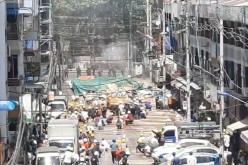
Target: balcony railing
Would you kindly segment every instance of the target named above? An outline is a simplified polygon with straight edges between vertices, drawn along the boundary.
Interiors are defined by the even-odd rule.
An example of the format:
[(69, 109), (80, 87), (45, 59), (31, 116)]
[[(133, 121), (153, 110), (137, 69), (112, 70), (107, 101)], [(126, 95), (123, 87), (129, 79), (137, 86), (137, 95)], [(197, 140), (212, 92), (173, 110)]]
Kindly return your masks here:
[(23, 6), (24, 2), (24, 0), (6, 0), (6, 4), (7, 8), (19, 8)]
[(19, 38), (19, 31), (18, 24), (14, 23), (8, 23), (7, 26), (7, 40), (18, 40)]
[(20, 80), (17, 78), (8, 78), (8, 86), (20, 86)]

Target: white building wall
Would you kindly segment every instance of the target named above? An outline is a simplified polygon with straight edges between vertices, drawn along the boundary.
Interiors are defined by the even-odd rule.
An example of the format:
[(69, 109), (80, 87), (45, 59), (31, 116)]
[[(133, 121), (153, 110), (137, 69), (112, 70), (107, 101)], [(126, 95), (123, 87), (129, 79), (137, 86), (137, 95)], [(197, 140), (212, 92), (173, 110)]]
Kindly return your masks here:
[[(6, 2), (4, 1), (3, 0), (0, 4), (0, 45), (0, 86), (0, 100), (6, 100), (7, 98), (7, 64), (6, 39), (6, 34), (5, 36), (6, 30)], [(0, 111), (0, 121), (1, 137), (3, 137), (2, 141), (3, 139), (6, 143), (7, 131), (7, 112), (4, 112)]]

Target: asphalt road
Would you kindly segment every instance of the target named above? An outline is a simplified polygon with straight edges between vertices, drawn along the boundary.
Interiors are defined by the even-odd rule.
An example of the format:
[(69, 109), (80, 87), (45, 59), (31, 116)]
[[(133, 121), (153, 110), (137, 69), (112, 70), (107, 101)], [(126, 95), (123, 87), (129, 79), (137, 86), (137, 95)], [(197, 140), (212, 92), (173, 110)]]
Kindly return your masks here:
[[(129, 165), (151, 165), (153, 162), (152, 158), (149, 158), (144, 156), (140, 153), (136, 153), (136, 149), (137, 143), (136, 143), (141, 133), (142, 133), (146, 136), (150, 135), (151, 131), (156, 129), (158, 130), (165, 126), (166, 122), (171, 122), (171, 115), (174, 115), (174, 112), (170, 111), (164, 111), (154, 110), (149, 112), (147, 119), (135, 120), (133, 124), (126, 127), (126, 129), (118, 130), (117, 129), (115, 125), (116, 121), (116, 119), (112, 124), (108, 125), (103, 129), (105, 130), (97, 130), (97, 127), (95, 135), (98, 141), (101, 141), (102, 138), (104, 138), (108, 141), (111, 142), (112, 139), (118, 139), (123, 137), (123, 135), (125, 136), (127, 140), (127, 144), (130, 149), (131, 153), (131, 155), (128, 160)], [(107, 152), (100, 160), (100, 165), (112, 165), (110, 152)]]

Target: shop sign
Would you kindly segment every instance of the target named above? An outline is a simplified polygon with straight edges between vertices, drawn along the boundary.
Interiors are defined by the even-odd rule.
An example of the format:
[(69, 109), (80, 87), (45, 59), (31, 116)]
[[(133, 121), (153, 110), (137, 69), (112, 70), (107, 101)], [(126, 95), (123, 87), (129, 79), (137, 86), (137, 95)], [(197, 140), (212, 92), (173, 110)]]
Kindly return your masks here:
[(48, 100), (50, 101), (54, 101), (54, 94), (55, 96), (54, 91), (49, 91), (48, 96)]
[(182, 102), (183, 110), (187, 110), (187, 101), (184, 101)]

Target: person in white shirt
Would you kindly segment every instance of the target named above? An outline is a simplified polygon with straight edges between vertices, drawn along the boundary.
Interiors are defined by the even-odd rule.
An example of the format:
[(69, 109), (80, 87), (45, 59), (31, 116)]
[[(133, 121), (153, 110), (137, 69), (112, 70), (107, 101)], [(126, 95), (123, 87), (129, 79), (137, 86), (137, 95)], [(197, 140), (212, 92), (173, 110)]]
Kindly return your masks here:
[(76, 119), (74, 120), (78, 119), (78, 115), (76, 113), (72, 113), (70, 117), (70, 119)]
[(195, 156), (194, 156), (192, 151), (191, 153), (190, 151), (189, 156), (187, 159), (187, 165), (196, 165), (197, 164), (197, 160)]
[(69, 146), (68, 145), (67, 150), (65, 153), (64, 158), (64, 165), (70, 165), (74, 162), (78, 161), (79, 157), (77, 154), (73, 153), (73, 148)]
[(110, 146), (108, 142), (106, 142), (108, 141), (103, 138), (100, 146), (100, 150), (101, 150), (103, 155), (104, 153), (105, 155), (106, 151), (108, 151), (109, 148), (110, 150)]

